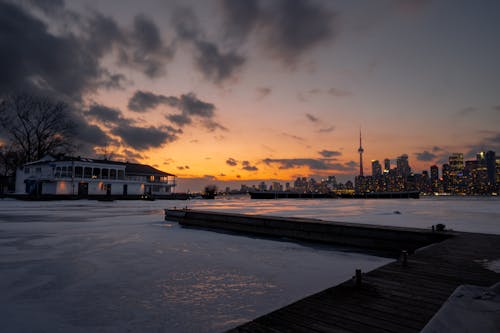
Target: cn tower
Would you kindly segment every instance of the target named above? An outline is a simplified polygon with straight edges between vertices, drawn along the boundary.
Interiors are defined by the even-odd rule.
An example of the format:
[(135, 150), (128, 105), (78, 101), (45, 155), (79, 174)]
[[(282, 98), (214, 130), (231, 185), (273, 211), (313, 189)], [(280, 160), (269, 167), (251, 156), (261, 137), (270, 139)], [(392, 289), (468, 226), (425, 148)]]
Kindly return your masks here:
[(359, 176), (363, 176), (363, 157), (362, 157), (364, 150), (362, 147), (362, 142), (361, 133), (361, 129), (360, 131), (360, 136), (359, 141), (360, 139), (360, 145), (358, 151), (358, 152), (360, 156), (360, 163), (359, 161), (360, 169)]

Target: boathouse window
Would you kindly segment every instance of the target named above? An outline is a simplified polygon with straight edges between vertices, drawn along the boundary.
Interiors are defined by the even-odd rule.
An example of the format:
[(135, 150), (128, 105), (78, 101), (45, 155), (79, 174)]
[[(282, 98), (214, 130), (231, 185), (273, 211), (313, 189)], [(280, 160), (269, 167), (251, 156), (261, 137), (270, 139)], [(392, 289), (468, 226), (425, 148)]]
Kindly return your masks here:
[(64, 165), (61, 169), (61, 177), (66, 178), (64, 177), (68, 177), (67, 171), (67, 167), (65, 166)]
[(92, 178), (95, 179), (100, 178), (101, 169), (99, 168), (94, 168), (93, 171)]
[(108, 179), (109, 171), (107, 168), (103, 168), (101, 173), (102, 179)]
[(24, 169), (24, 173), (27, 174), (31, 173), (30, 172), (30, 168), (29, 167), (25, 167)]
[(37, 174), (41, 174), (42, 169), (40, 168), (42, 167), (37, 167), (35, 170), (35, 171)]
[(56, 167), (56, 169), (54, 177), (57, 178), (61, 177), (61, 167)]
[(85, 167), (84, 170), (84, 178), (91, 178), (92, 176), (92, 168), (88, 167)]
[(81, 178), (83, 173), (83, 168), (80, 166), (76, 166), (75, 169), (75, 177), (77, 178)]
[(110, 169), (110, 179), (116, 179), (116, 170), (114, 169)]
[(118, 170), (118, 179), (123, 180), (124, 180), (125, 176), (124, 178), (124, 170)]
[(68, 166), (67, 169), (67, 177), (72, 178), (73, 176), (73, 166)]

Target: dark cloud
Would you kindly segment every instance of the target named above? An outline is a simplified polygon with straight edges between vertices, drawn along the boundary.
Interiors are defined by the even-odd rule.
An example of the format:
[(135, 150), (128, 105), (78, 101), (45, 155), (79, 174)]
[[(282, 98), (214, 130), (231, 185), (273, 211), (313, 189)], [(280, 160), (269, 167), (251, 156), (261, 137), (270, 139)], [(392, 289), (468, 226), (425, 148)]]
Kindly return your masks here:
[(161, 104), (174, 108), (180, 111), (180, 113), (168, 114), (164, 117), (177, 126), (182, 127), (193, 123), (193, 118), (198, 118), (203, 126), (209, 131), (222, 130), (228, 130), (224, 126), (218, 123), (214, 120), (215, 116), (215, 104), (205, 102), (197, 98), (194, 93), (183, 94), (179, 97), (175, 96), (166, 96), (143, 91), (136, 91), (132, 98), (129, 101), (128, 105), (129, 109), (138, 112), (143, 112), (156, 107)]
[(206, 40), (203, 35), (197, 19), (195, 15), (190, 9), (184, 8), (178, 8), (174, 13), (172, 19), (172, 23), (178, 39), (190, 45), (194, 48), (194, 64), (200, 72), (206, 79), (218, 84), (234, 76), (236, 72), (240, 69), (245, 62), (245, 58), (232, 50), (225, 51), (221, 50), (219, 46), (212, 42)]
[(271, 3), (267, 11), (260, 16), (259, 34), (263, 43), (263, 47), (275, 57), (287, 65), (294, 65), (300, 56), (304, 53), (326, 41), (331, 39), (334, 35), (334, 30), (333, 26), (335, 15), (327, 9), (314, 2), (305, 0), (279, 0)]
[(0, 49), (7, 51), (2, 53), (2, 59), (0, 63), (0, 92), (39, 92), (52, 95), (57, 94), (67, 97), (79, 99), (82, 93), (96, 88), (96, 83), (101, 77), (102, 69), (98, 62), (98, 55), (86, 47), (86, 41), (71, 34), (58, 36), (50, 32), (46, 24), (22, 8), (10, 3), (0, 2)]
[(268, 165), (275, 164), (279, 165), (279, 169), (289, 169), (301, 167), (308, 167), (313, 170), (320, 170), (343, 171), (355, 171), (355, 164), (354, 166), (349, 162), (344, 164), (340, 163), (333, 163), (329, 160), (321, 159), (301, 158), (287, 159), (273, 159), (267, 158), (262, 161)]
[(231, 166), (236, 166), (238, 164), (237, 160), (236, 160), (233, 158), (229, 158), (226, 160), (226, 164), (230, 165)]
[(320, 155), (326, 158), (336, 157), (337, 156), (341, 156), (342, 154), (341, 152), (337, 151), (325, 150), (323, 150), (319, 152)]
[(331, 127), (321, 128), (317, 131), (320, 133), (329, 133), (333, 131), (334, 131), (335, 127), (333, 126), (329, 126)]
[(160, 95), (145, 91), (137, 90), (134, 94), (130, 99), (128, 103), (128, 109), (132, 111), (139, 112), (145, 112), (156, 107), (161, 104), (176, 105), (177, 101), (176, 97), (168, 97)]
[(203, 41), (196, 41), (194, 44), (196, 50), (195, 57), (195, 63), (197, 67), (204, 76), (207, 79), (216, 83), (221, 83), (234, 75), (237, 70), (244, 64), (245, 58), (232, 51), (223, 53), (214, 43)]
[(155, 78), (165, 75), (165, 69), (167, 64), (172, 60), (175, 53), (175, 49), (173, 45), (166, 45), (163, 41), (157, 26), (151, 19), (143, 15), (137, 15), (134, 19), (132, 32), (127, 35), (127, 42), (119, 50), (119, 64), (138, 69), (148, 77)]
[(422, 161), (431, 161), (437, 158), (438, 156), (426, 150), (420, 153), (415, 153), (416, 157), (417, 160)]
[(182, 170), (189, 169), (191, 168), (187, 165), (183, 166), (177, 166), (177, 169)]
[(495, 132), (489, 131), (486, 132), (487, 136), (483, 138), (476, 143), (468, 147), (470, 149), (466, 152), (465, 156), (470, 158), (475, 157), (478, 152), (491, 150), (497, 152), (497, 154), (500, 154), (500, 132)]
[(229, 31), (228, 35), (242, 43), (248, 38), (251, 32), (255, 33), (261, 49), (270, 54), (276, 59), (289, 66), (293, 66), (301, 55), (313, 48), (333, 38), (335, 34), (334, 26), (336, 15), (326, 8), (315, 2), (304, 0), (279, 0), (261, 3), (255, 0), (247, 1), (221, 1), (223, 15), (226, 26), (225, 30)]
[(500, 105), (497, 105), (492, 107), (493, 109), (494, 110), (498, 112), (500, 112)]
[(258, 171), (258, 168), (256, 166), (252, 166), (249, 161), (242, 161), (242, 170), (251, 171)]
[(133, 122), (129, 119), (124, 118), (122, 113), (120, 110), (112, 108), (99, 104), (92, 104), (89, 109), (85, 114), (89, 117), (97, 121), (104, 123), (109, 126), (114, 126), (127, 125)]
[(293, 139), (299, 141), (304, 141), (306, 140), (302, 137), (292, 134), (286, 133), (282, 133), (282, 135)]
[[(150, 19), (140, 15), (135, 17), (132, 29), (126, 29), (118, 25), (114, 19), (94, 11), (90, 11), (85, 16), (65, 9), (62, 1), (28, 1), (24, 7), (11, 3), (0, 1), (0, 49), (10, 51), (3, 53), (0, 65), (0, 92), (36, 92), (72, 101), (80, 101), (83, 95), (102, 87), (110, 89), (121, 89), (126, 79), (123, 74), (111, 72), (103, 66), (102, 62), (105, 57), (113, 60), (116, 56), (120, 65), (140, 70), (149, 77), (156, 77), (163, 75), (166, 64), (172, 59), (174, 50), (164, 45), (157, 27)], [(46, 22), (32, 14), (29, 10), (30, 6), (54, 17), (51, 21), (51, 30)], [(68, 15), (71, 19), (58, 19)]]
[(34, 7), (39, 9), (44, 13), (48, 15), (53, 15), (56, 11), (56, 13), (59, 12), (65, 8), (65, 5), (64, 0), (28, 0), (27, 2), (33, 6)]
[(179, 131), (167, 126), (159, 127), (155, 127), (151, 126), (147, 127), (140, 127), (129, 125), (117, 127), (111, 130), (112, 134), (119, 136), (124, 144), (137, 150), (161, 147), (164, 144), (177, 140), (178, 138)]
[(307, 113), (306, 114), (307, 119), (314, 123), (315, 123), (319, 122), (319, 118), (318, 118), (315, 116), (311, 114)]
[(432, 149), (433, 152), (436, 152), (443, 151), (443, 148), (436, 146), (435, 145)]
[(247, 0), (243, 1), (225, 0), (220, 1), (226, 26), (231, 27), (230, 29), (225, 29), (226, 33), (226, 36), (240, 43), (247, 38), (250, 33), (255, 27), (261, 14), (261, 10), (259, 6), (258, 0)]

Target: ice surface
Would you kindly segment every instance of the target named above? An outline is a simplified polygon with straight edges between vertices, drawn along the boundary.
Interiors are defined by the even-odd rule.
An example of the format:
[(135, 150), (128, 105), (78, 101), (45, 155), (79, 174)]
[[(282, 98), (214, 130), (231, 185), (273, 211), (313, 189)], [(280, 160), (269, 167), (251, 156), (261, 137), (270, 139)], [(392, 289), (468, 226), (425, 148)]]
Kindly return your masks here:
[[(164, 221), (163, 208), (196, 203), (183, 201), (126, 201), (104, 202), (81, 200), (73, 201), (32, 202), (0, 200), (0, 311), (2, 332), (219, 332), (235, 326), (306, 296), (349, 279), (357, 268), (367, 271), (388, 263), (389, 259), (341, 251), (337, 248), (241, 236), (183, 228), (177, 224)], [(232, 207), (241, 207), (249, 202), (231, 202)], [(210, 207), (200, 200), (200, 208)]]
[[(335, 221), (421, 228), (430, 229), (432, 225), (442, 223), (448, 228), (458, 231), (500, 234), (500, 197), (423, 197), (419, 199), (373, 199), (369, 200), (351, 199), (341, 199), (337, 200), (327, 199), (312, 200), (308, 199), (301, 200), (295, 199), (261, 200), (242, 199), (216, 200), (194, 200), (187, 202), (188, 208), (259, 214), (264, 214), (282, 216), (296, 216)], [(185, 207), (186, 203), (182, 203), (178, 206)]]
[(335, 221), (429, 228), (439, 222), (454, 230), (500, 234), (500, 207), (498, 198), (424, 198), (417, 200), (259, 200), (231, 198), (227, 199), (179, 201), (125, 201), (103, 202), (82, 200), (74, 201), (30, 202), (0, 199), (0, 318), (3, 332), (221, 332), (306, 296), (349, 279), (357, 268), (367, 271), (388, 263), (389, 259), (341, 251), (337, 248), (239, 236), (193, 229), (185, 229), (163, 220), (163, 208), (182, 207), (243, 213), (309, 217)]

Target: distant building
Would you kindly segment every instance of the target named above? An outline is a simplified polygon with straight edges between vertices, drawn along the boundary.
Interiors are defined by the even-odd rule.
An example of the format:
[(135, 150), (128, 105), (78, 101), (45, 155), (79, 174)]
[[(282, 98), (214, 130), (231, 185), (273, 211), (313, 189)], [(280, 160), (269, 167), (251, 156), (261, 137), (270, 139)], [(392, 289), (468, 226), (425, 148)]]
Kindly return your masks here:
[(385, 160), (384, 158), (384, 174), (388, 174), (390, 172), (391, 166), (391, 160), (386, 158)]
[(381, 165), (378, 160), (372, 160), (372, 176), (377, 177), (382, 175), (382, 169)]
[(97, 196), (120, 196), (127, 197), (140, 196), (145, 194), (159, 196), (171, 194), (172, 190), (175, 186), (175, 175), (156, 169), (148, 165), (124, 162), (65, 156), (55, 157), (48, 155), (40, 160), (26, 164), (16, 172), (16, 194), (21, 195), (48, 196), (77, 196), (83, 198)]
[(497, 182), (496, 177), (497, 179), (497, 172), (496, 159), (495, 152), (493, 151), (488, 151), (485, 155), (485, 160), (486, 164), (488, 181), (489, 185), (493, 188), (496, 188)]
[(397, 157), (396, 164), (396, 170), (397, 176), (401, 177), (405, 179), (406, 178), (410, 175), (411, 171), (408, 160), (408, 155), (406, 154), (402, 154), (401, 156)]

